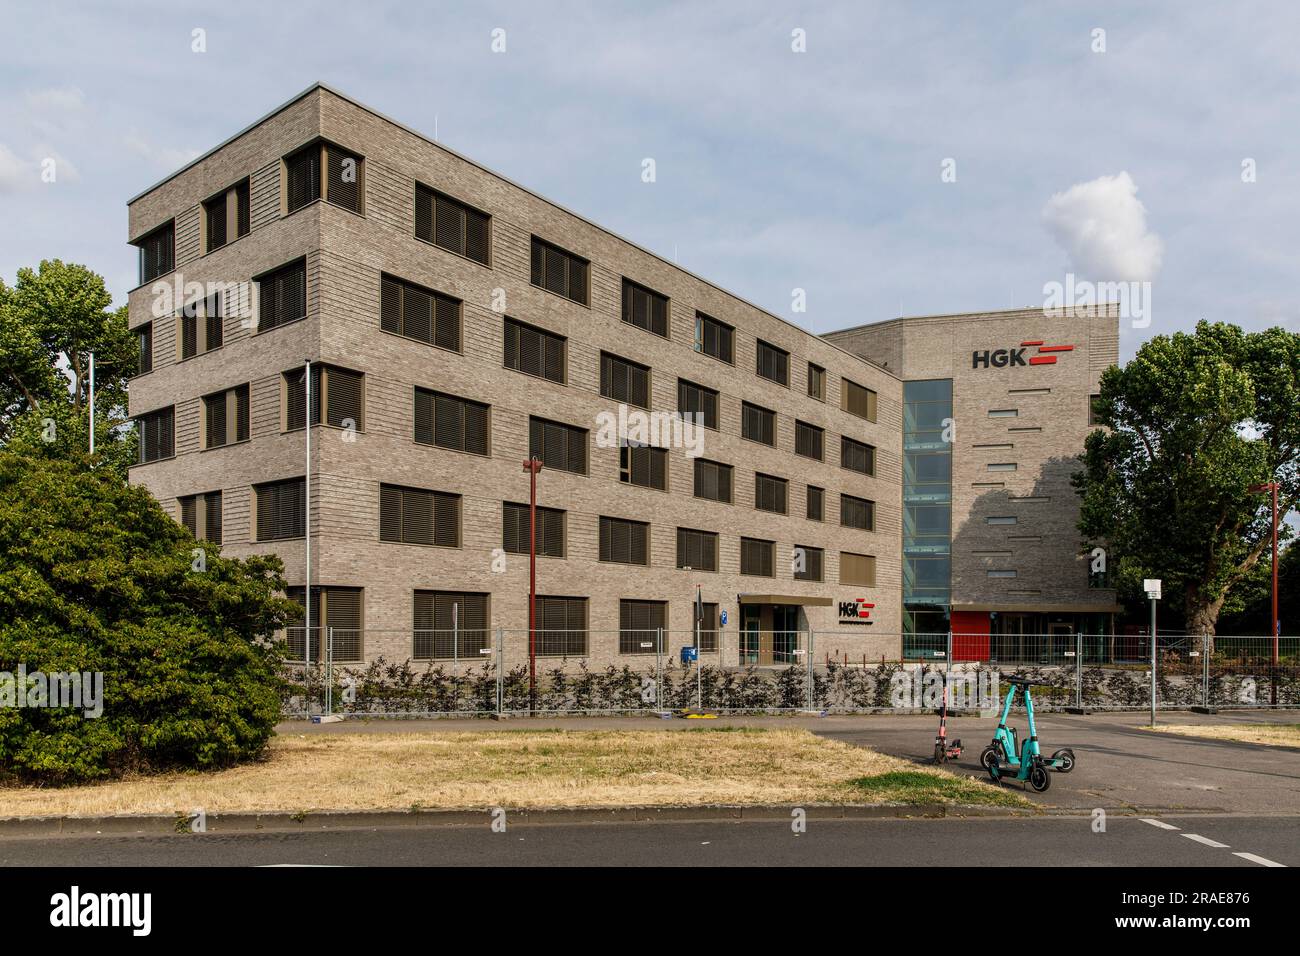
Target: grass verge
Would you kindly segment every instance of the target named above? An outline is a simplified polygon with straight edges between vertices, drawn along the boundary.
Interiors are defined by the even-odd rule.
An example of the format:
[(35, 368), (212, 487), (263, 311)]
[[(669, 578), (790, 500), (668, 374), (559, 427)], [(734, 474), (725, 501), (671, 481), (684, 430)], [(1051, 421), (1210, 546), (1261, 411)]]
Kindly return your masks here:
[(799, 730), (749, 729), (742, 733), (700, 728), (687, 731), (533, 731), (285, 736), (274, 738), (263, 761), (212, 773), (175, 773), (66, 788), (0, 787), (0, 816), (170, 814), (201, 808), (208, 813), (478, 808), (495, 806), (521, 808), (572, 807), (933, 803), (1014, 807), (1031, 806), (1020, 794)]
[(1219, 740), (1229, 740), (1277, 746), (1300, 747), (1300, 723), (1229, 723), (1210, 725), (1158, 725), (1155, 729), (1161, 732)]

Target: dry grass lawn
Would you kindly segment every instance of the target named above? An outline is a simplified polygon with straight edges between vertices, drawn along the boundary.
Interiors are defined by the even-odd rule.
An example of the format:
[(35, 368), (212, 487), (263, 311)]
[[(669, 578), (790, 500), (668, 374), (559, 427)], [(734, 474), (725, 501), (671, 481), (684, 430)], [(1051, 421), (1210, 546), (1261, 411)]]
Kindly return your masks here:
[(1237, 741), (1278, 746), (1300, 747), (1300, 724), (1272, 723), (1232, 723), (1211, 725), (1159, 725), (1156, 729), (1162, 732), (1212, 739)]
[(797, 730), (721, 729), (672, 731), (509, 731), (458, 733), (291, 735), (275, 737), (262, 762), (208, 774), (178, 773), (66, 788), (0, 787), (0, 816), (174, 814), (202, 807), (207, 813), (510, 807), (521, 808), (568, 807), (929, 803), (1028, 806), (1028, 802), (1015, 792)]

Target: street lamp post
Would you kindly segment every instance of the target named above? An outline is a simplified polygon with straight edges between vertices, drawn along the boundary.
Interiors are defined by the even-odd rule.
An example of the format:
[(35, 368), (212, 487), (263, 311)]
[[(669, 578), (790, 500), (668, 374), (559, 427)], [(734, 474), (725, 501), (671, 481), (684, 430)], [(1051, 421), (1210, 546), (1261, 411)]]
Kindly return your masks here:
[(536, 486), (537, 476), (542, 468), (542, 463), (537, 457), (532, 457), (523, 463), (523, 470), (530, 474), (530, 550), (529, 645), (529, 670), (530, 712), (536, 711), (535, 648), (536, 575)]
[(1271, 703), (1275, 706), (1277, 702), (1277, 669), (1279, 662), (1279, 638), (1278, 583), (1278, 548), (1277, 543), (1278, 521), (1278, 481), (1249, 486), (1248, 491), (1255, 493), (1271, 492), (1272, 599), (1271, 604), (1272, 646), (1272, 660)]

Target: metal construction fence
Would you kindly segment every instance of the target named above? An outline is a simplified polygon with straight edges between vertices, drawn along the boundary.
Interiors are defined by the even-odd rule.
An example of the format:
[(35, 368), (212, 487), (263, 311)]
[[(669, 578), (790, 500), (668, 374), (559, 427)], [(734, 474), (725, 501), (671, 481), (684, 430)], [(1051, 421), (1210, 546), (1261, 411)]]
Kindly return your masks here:
[[(536, 631), (530, 675), (529, 631), (494, 628), (402, 631), (314, 628), (311, 642), (299, 627), (287, 640), (302, 658), (284, 665), (281, 705), (286, 717), (325, 715), (385, 717), (498, 716), (534, 714), (662, 714), (693, 708), (722, 713), (810, 712), (823, 713), (913, 712), (932, 709), (944, 684), (954, 688), (953, 706), (964, 710), (994, 708), (1003, 679), (1017, 674), (1035, 682), (1036, 706), (1043, 710), (1137, 710), (1152, 706), (1151, 643), (1146, 635), (1018, 634), (1013, 641), (989, 635), (870, 635), (871, 647), (894, 649), (892, 654), (841, 650), (866, 644), (860, 631), (726, 631), (701, 633), (650, 629), (614, 631)], [(1200, 707), (1238, 709), (1300, 707), (1300, 637), (1217, 637), (1205, 635), (1159, 634), (1155, 648), (1154, 707), (1165, 709)]]

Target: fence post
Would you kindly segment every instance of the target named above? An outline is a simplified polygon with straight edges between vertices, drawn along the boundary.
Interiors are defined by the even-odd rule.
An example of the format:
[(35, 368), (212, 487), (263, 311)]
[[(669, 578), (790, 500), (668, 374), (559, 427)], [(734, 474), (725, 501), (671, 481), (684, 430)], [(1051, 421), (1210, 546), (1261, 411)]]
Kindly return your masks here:
[(1201, 648), (1203, 660), (1203, 703), (1206, 708), (1210, 708), (1210, 685), (1209, 681), (1210, 669), (1210, 645), (1208, 633), (1203, 633), (1202, 637)]
[(813, 669), (813, 630), (809, 626), (807, 645), (805, 649), (806, 663), (806, 682), (807, 710), (811, 712), (814, 708)]
[(1082, 695), (1083, 691), (1082, 656), (1082, 631), (1076, 632), (1076, 709), (1083, 711)]
[(499, 720), (503, 713), (503, 681), (505, 661), (504, 656), (503, 628), (498, 627), (496, 633), (497, 654), (496, 693), (496, 711)]
[(663, 641), (663, 627), (657, 628), (656, 655), (656, 678), (655, 691), (656, 709), (661, 712), (663, 710), (662, 687), (662, 676), (663, 668), (662, 663)]
[(330, 625), (327, 630), (326, 663), (325, 688), (325, 712), (327, 716), (332, 715), (333, 677), (332, 663), (333, 639), (334, 626)]

